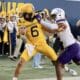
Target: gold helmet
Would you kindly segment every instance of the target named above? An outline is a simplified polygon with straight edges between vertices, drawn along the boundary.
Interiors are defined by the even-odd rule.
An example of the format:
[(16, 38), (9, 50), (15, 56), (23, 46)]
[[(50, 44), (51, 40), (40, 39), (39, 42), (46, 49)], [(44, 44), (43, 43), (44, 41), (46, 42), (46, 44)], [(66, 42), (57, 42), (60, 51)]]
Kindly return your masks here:
[(21, 9), (21, 12), (24, 13), (33, 13), (35, 10), (33, 4), (29, 3), (27, 3), (23, 5)]
[(32, 20), (32, 18), (33, 18), (35, 14), (35, 10), (33, 4), (29, 3), (27, 3), (23, 5), (21, 9), (21, 13), (22, 13), (25, 20)]

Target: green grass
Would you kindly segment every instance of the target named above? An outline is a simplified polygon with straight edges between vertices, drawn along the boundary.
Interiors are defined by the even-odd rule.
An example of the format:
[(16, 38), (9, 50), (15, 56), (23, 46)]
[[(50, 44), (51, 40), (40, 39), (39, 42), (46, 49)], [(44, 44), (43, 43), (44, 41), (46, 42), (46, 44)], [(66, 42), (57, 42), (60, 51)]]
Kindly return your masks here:
[[(45, 60), (46, 64), (42, 66), (44, 66), (44, 68), (42, 69), (36, 69), (32, 68), (32, 60), (27, 63), (26, 64), (23, 69), (23, 70), (20, 75), (20, 77), (19, 75), (20, 80), (32, 79), (36, 79), (40, 78), (38, 79), (43, 78), (48, 78), (52, 77), (50, 78), (55, 77), (55, 70), (51, 63), (49, 59), (46, 58)], [(8, 59), (9, 58), (4, 58), (0, 57), (0, 80), (12, 80), (13, 75), (16, 65), (18, 61), (15, 61), (15, 62)], [(78, 73), (80, 77), (80, 66), (75, 66), (77, 65), (73, 64), (69, 66), (74, 69), (78, 72)], [(68, 72), (67, 74), (65, 71), (64, 76), (70, 76)]]

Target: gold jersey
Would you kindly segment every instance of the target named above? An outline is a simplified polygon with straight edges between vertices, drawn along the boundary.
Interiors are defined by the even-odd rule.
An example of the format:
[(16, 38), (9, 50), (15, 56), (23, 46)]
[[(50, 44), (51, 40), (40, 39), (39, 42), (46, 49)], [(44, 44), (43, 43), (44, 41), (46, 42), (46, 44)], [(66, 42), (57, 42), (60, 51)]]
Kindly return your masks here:
[(21, 24), (21, 25), (25, 26), (26, 30), (26, 34), (25, 35), (28, 40), (33, 44), (41, 43), (42, 41), (42, 43), (45, 42), (46, 42), (45, 37), (45, 36), (42, 29), (42, 25), (38, 23), (40, 22), (37, 21), (37, 19), (35, 19), (31, 22), (32, 21), (25, 21), (22, 19), (23, 20)]

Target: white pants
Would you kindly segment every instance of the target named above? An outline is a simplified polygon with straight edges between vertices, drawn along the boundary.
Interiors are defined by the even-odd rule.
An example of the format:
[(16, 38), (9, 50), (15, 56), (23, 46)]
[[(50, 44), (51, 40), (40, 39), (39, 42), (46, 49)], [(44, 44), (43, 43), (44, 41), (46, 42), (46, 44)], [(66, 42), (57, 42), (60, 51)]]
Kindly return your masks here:
[(23, 41), (21, 40), (23, 39), (17, 39), (16, 47), (14, 52), (14, 56), (17, 57), (18, 57), (20, 53), (20, 49)]

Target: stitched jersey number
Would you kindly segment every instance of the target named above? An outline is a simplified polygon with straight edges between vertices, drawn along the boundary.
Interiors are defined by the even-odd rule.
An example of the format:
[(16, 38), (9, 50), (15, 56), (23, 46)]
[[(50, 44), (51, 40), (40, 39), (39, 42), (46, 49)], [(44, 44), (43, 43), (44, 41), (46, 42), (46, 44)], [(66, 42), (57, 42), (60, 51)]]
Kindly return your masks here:
[(37, 29), (37, 26), (33, 26), (32, 28), (31, 26), (31, 33), (32, 37), (36, 37), (39, 36), (39, 33)]

